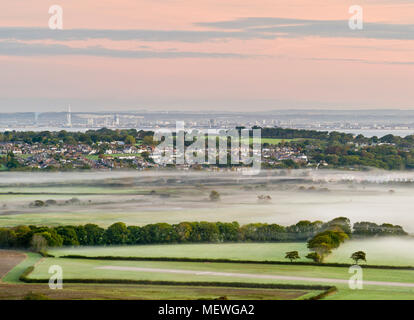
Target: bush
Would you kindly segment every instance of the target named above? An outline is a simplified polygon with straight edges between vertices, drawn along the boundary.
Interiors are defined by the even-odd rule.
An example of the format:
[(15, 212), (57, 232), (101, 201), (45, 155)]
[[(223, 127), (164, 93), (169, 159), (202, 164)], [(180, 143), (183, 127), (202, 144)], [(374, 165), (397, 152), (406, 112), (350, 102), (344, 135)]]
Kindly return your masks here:
[(210, 201), (219, 201), (220, 199), (220, 195), (217, 191), (213, 190), (213, 192), (212, 190), (209, 196)]
[(30, 204), (30, 207), (40, 208), (41, 207), (45, 207), (46, 205), (46, 203), (40, 200), (36, 200)]

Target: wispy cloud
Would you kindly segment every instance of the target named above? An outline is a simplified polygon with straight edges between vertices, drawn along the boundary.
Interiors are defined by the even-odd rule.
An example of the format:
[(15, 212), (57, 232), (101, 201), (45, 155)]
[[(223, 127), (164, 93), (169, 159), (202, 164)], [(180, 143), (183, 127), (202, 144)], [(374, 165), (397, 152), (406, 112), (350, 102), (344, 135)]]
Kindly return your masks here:
[(317, 20), (295, 19), (264, 17), (260, 18), (252, 17), (249, 18), (243, 18), (232, 20), (202, 23), (197, 23), (198, 26), (227, 30), (236, 29), (240, 31), (271, 35), (281, 38), (291, 38), (312, 36), (323, 37), (339, 37), (360, 38), (383, 39), (408, 40), (414, 40), (414, 24), (392, 24), (365, 22), (363, 30), (350, 30), (347, 20)]
[(65, 41), (99, 39), (108, 39), (114, 41), (121, 41), (132, 40), (154, 42), (164, 42), (168, 41), (193, 43), (217, 40), (224, 40), (239, 39), (243, 40), (288, 38), (307, 37), (311, 36), (332, 38), (337, 37), (383, 39), (408, 40), (414, 40), (414, 24), (364, 23), (364, 30), (351, 30), (348, 26), (348, 20), (313, 20), (270, 17), (252, 17), (223, 21), (197, 23), (193, 24), (198, 27), (203, 27), (207, 30), (160, 30), (138, 29), (119, 30), (103, 29), (76, 29), (52, 30), (45, 28), (13, 27), (0, 27), (0, 39), (17, 40), (46, 40)]
[(235, 39), (241, 39), (245, 40), (259, 38), (273, 38), (273, 36), (253, 31), (209, 31), (175, 30), (121, 30), (99, 29), (74, 29), (52, 30), (45, 28), (13, 27), (0, 27), (0, 39), (17, 40), (46, 40), (67, 41), (80, 40), (103, 39), (108, 39), (114, 41), (121, 41), (132, 40), (156, 42), (176, 41), (179, 42), (202, 42), (212, 40)]
[(383, 60), (372, 60), (357, 58), (305, 58), (305, 60), (318, 61), (333, 61), (357, 63), (374, 64), (380, 64), (399, 65), (414, 65), (414, 61), (403, 61)]
[(95, 56), (121, 58), (141, 59), (158, 58), (166, 59), (183, 58), (243, 58), (252, 57), (251, 55), (247, 55), (230, 53), (208, 52), (174, 51), (133, 50), (117, 50), (105, 48), (98, 46), (78, 48), (60, 44), (49, 44), (27, 43), (16, 41), (0, 41), (0, 55), (13, 56), (46, 56), (69, 55)]

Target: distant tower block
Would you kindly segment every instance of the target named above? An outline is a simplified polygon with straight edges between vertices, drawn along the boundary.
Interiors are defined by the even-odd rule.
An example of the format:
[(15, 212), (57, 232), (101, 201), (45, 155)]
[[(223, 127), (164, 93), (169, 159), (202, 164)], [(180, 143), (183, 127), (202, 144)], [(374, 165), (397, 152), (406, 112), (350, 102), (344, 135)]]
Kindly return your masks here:
[(68, 111), (66, 117), (67, 123), (65, 124), (69, 127), (73, 126), (72, 125), (71, 110), (70, 104), (68, 107)]
[(118, 114), (117, 113), (114, 117), (114, 124), (115, 126), (119, 126), (120, 124), (120, 118)]
[(38, 123), (39, 112), (35, 112), (34, 115), (34, 124), (37, 125)]

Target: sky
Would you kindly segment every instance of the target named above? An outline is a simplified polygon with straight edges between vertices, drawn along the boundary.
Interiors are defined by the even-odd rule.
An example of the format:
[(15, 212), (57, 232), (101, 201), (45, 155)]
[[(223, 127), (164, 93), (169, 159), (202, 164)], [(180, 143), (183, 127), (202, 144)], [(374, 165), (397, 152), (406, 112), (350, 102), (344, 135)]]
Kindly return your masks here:
[[(64, 111), (70, 103), (72, 111), (165, 110), (206, 111), (244, 111), (248, 112), (284, 109), (414, 109), (414, 0), (313, 0), (112, 0), (0, 0), (0, 112), (25, 112)], [(349, 19), (354, 15), (348, 11), (351, 5), (359, 5), (363, 10), (363, 29), (352, 30), (349, 26)], [(63, 29), (49, 29), (49, 7), (59, 5), (62, 9)]]

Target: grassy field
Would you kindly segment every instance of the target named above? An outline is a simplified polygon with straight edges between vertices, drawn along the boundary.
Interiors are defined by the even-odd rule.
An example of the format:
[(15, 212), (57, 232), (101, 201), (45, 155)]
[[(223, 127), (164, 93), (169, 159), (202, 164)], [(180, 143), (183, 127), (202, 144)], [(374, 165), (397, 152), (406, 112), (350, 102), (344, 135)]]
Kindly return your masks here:
[[(44, 224), (51, 225), (96, 223), (104, 227), (117, 222), (123, 222), (129, 225), (142, 225), (159, 222), (176, 223), (184, 221), (219, 221), (228, 222), (237, 221), (241, 224), (260, 222), (275, 223), (286, 226), (302, 220), (318, 220), (327, 221), (339, 216), (349, 217), (352, 223), (359, 221), (372, 221), (380, 224), (386, 222), (402, 225), (406, 231), (414, 233), (414, 222), (409, 218), (414, 208), (414, 202), (410, 201), (413, 191), (407, 188), (403, 189), (393, 188), (397, 191), (392, 195), (388, 192), (391, 187), (365, 187), (359, 186), (352, 190), (349, 186), (305, 184), (306, 188), (313, 186), (317, 188), (328, 186), (329, 192), (308, 191), (304, 192), (297, 191), (302, 182), (289, 185), (289, 182), (274, 184), (268, 183), (264, 180), (260, 183), (252, 183), (255, 179), (243, 177), (239, 180), (232, 181), (228, 186), (229, 181), (219, 179), (211, 181), (207, 179), (202, 183), (200, 179), (186, 183), (183, 178), (177, 178), (171, 183), (166, 183), (170, 178), (161, 176), (154, 178), (159, 182), (146, 183), (148, 179), (143, 172), (142, 177), (135, 179), (108, 180), (103, 179), (102, 183), (86, 181), (84, 186), (79, 181), (74, 185), (64, 183), (56, 185), (48, 180), (47, 176), (39, 175), (39, 181), (47, 181), (32, 187), (28, 184), (8, 184), (3, 182), (0, 189), (5, 194), (0, 194), (0, 226), (14, 226), (24, 224)], [(86, 206), (52, 206), (40, 209), (30, 208), (29, 204), (35, 200), (68, 200), (74, 196), (85, 202), (92, 201)], [(212, 189), (218, 191), (221, 196), (221, 201), (213, 203), (207, 199)], [(259, 195), (269, 195), (273, 199), (266, 203), (257, 201)], [(8, 192), (30, 192), (38, 194), (8, 194)], [(42, 192), (61, 193), (61, 195), (41, 194)], [(169, 193), (170, 197), (159, 197), (161, 193)], [(148, 195), (152, 190), (156, 191), (156, 195)], [(147, 194), (139, 199), (135, 196)], [(103, 201), (108, 203), (104, 205), (98, 204)], [(34, 175), (33, 180), (38, 176)]]
[[(36, 298), (61, 299), (180, 299), (184, 300), (191, 299), (216, 299), (223, 296), (233, 300), (239, 299), (278, 300), (286, 300), (308, 298), (323, 292), (319, 290), (289, 289), (249, 288), (206, 286), (178, 286), (154, 284), (149, 285), (127, 284), (64, 284), (64, 290), (50, 290), (48, 286), (44, 284), (30, 284), (22, 283), (19, 279), (20, 275), (30, 266), (36, 265), (41, 259), (40, 255), (29, 252), (19, 252), (2, 250), (0, 253), (0, 278), (5, 275), (0, 282), (0, 299), (24, 299), (33, 292)], [(65, 272), (69, 269), (65, 266)]]
[[(304, 280), (282, 280), (255, 278), (257, 275), (264, 276), (268, 275), (304, 277), (311, 278), (323, 278), (348, 280), (350, 276), (347, 268), (287, 265), (271, 265), (216, 263), (155, 262), (147, 261), (136, 262), (132, 261), (113, 261), (70, 259), (47, 258), (41, 261), (29, 277), (33, 279), (44, 279), (49, 277), (48, 270), (51, 265), (59, 265), (63, 268), (64, 278), (89, 279), (117, 279), (140, 280), (183, 281), (209, 281), (232, 282), (304, 284), (318, 284), (329, 285), (329, 282), (320, 283)], [(339, 288), (339, 292), (329, 297), (329, 299), (414, 299), (414, 288), (366, 285), (363, 290), (350, 290), (346, 284), (339, 284), (331, 282)], [(365, 269), (363, 274), (366, 281), (414, 282), (414, 271)], [(105, 266), (118, 267), (134, 267), (156, 269), (154, 272), (107, 269), (98, 269)], [(204, 272), (218, 272), (252, 274), (251, 277), (226, 276), (212, 275)], [(167, 270), (197, 271), (196, 274), (188, 274), (172, 273)]]
[[(267, 138), (261, 138), (261, 142), (262, 144), (266, 143), (276, 145), (283, 142), (289, 142), (298, 141), (302, 139), (285, 139)], [(253, 142), (253, 140), (254, 139), (250, 138), (250, 142)]]
[[(124, 246), (114, 247), (95, 247), (61, 248), (52, 249), (48, 252), (56, 256), (71, 255), (95, 256), (152, 257), (175, 257), (219, 259), (285, 261), (285, 253), (288, 251), (298, 251), (301, 259), (297, 261), (310, 261), (304, 257), (309, 251), (306, 246), (306, 243), (228, 243), (224, 244), (195, 244), (161, 245)], [(350, 257), (353, 252), (360, 250), (366, 251), (367, 256), (367, 263), (379, 265), (408, 266), (414, 266), (414, 253), (411, 249), (414, 245), (414, 239), (395, 238), (393, 239), (381, 238), (383, 239), (363, 240), (353, 240), (347, 242), (333, 252), (325, 261), (330, 262), (353, 263)]]

